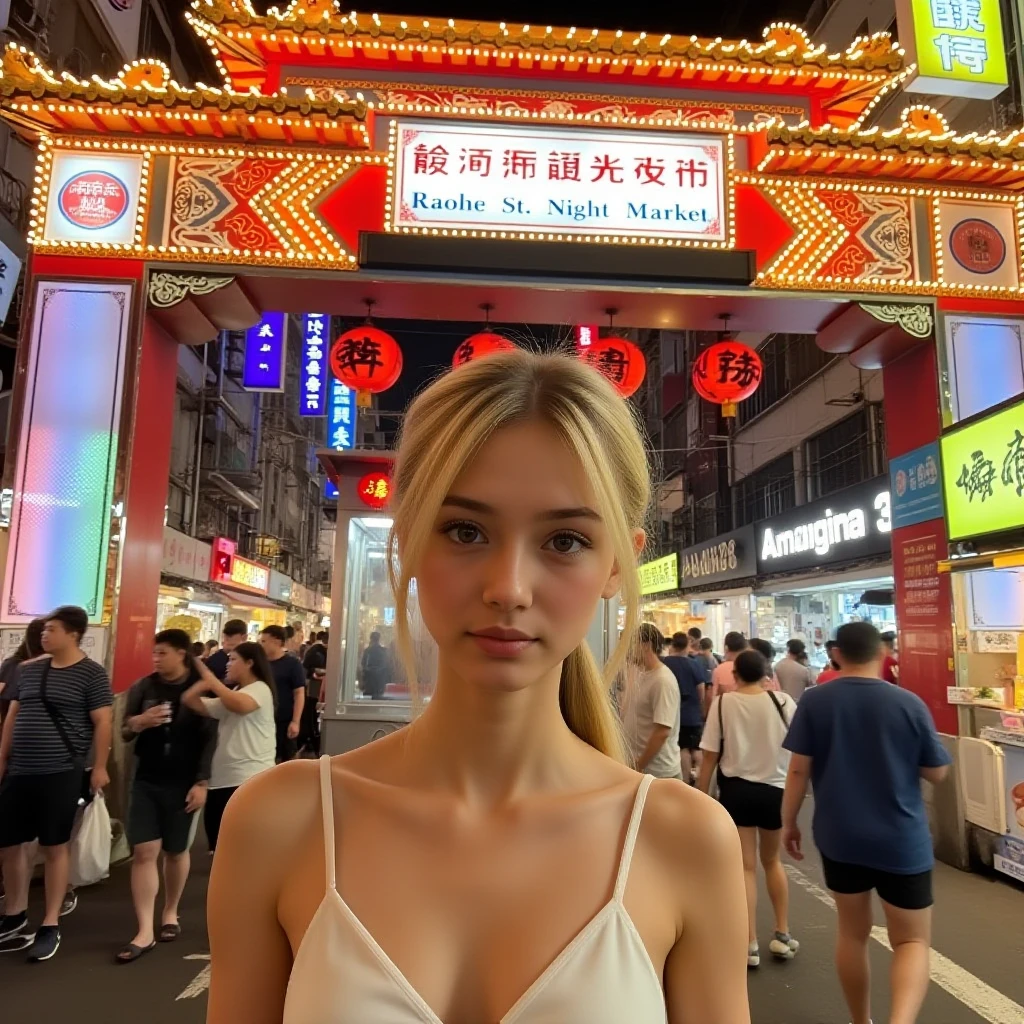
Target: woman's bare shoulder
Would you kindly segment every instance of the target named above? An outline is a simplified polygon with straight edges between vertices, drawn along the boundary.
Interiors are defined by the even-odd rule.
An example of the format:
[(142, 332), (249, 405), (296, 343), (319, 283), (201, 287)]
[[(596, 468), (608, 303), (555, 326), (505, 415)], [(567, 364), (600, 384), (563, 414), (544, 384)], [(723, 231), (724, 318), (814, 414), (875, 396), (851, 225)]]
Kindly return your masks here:
[(675, 871), (689, 868), (700, 871), (703, 876), (734, 848), (738, 849), (738, 836), (732, 820), (719, 803), (693, 787), (676, 780), (655, 780), (650, 789), (644, 813), (644, 834), (654, 856)]
[(320, 820), (321, 806), (318, 763), (310, 760), (297, 760), (281, 764), (254, 777), (241, 786), (228, 803), (224, 818), (224, 827), (245, 843), (270, 855), (276, 852), (284, 852), (301, 839), (311, 822)]

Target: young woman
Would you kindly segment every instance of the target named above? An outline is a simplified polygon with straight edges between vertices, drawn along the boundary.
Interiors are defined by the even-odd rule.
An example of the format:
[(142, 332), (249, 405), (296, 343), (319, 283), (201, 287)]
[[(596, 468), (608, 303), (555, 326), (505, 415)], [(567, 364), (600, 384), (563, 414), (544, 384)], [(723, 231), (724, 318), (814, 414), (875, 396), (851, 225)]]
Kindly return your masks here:
[(228, 801), (240, 786), (254, 776), (275, 764), (276, 745), (275, 710), (276, 700), (271, 669), (266, 655), (259, 643), (243, 642), (229, 653), (226, 677), (228, 686), (219, 681), (201, 659), (193, 658), (192, 663), (200, 678), (183, 696), (182, 702), (192, 710), (217, 720), (219, 725), (204, 813), (204, 824), (211, 854), (216, 850), (222, 817)]
[(678, 780), (655, 780), (627, 768), (607, 685), (623, 664), (625, 650), (616, 650), (603, 679), (584, 639), (602, 599), (623, 592), (627, 637), (636, 634), (638, 599), (637, 555), (643, 548), (649, 485), (643, 445), (627, 405), (601, 376), (578, 360), (519, 352), (490, 356), (447, 374), (417, 398), (407, 413), (394, 475), (392, 548), (397, 632), (411, 680), (409, 590), (415, 577), (419, 609), (439, 649), (433, 699), (411, 726), (337, 758), (283, 764), (237, 792), (227, 811), (208, 898), (212, 965), (208, 1024), (442, 1024), (531, 1024), (554, 1020), (609, 1024), (749, 1024), (742, 957), (745, 916), (739, 843), (726, 813)]
[(769, 949), (778, 959), (792, 959), (800, 946), (788, 933), (788, 882), (781, 860), (781, 808), (790, 754), (781, 748), (797, 705), (787, 693), (766, 690), (772, 668), (760, 652), (748, 649), (737, 656), (732, 664), (738, 689), (715, 698), (709, 713), (701, 744), (705, 753), (698, 788), (707, 793), (713, 772), (718, 769), (719, 799), (732, 818), (740, 834), (748, 914), (748, 968), (761, 964), (756, 930), (757, 866), (758, 850), (775, 916), (775, 930)]

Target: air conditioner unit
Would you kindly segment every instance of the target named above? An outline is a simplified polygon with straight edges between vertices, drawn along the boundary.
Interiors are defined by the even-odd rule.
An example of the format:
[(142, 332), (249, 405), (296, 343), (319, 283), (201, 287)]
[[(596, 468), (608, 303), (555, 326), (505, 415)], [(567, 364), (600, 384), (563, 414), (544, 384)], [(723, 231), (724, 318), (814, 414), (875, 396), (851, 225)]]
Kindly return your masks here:
[(958, 760), (961, 789), (964, 797), (965, 817), (968, 822), (1000, 835), (1005, 834), (1007, 830), (1006, 816), (1004, 755), (999, 746), (988, 741), (969, 737), (961, 737), (958, 742), (959, 750)]

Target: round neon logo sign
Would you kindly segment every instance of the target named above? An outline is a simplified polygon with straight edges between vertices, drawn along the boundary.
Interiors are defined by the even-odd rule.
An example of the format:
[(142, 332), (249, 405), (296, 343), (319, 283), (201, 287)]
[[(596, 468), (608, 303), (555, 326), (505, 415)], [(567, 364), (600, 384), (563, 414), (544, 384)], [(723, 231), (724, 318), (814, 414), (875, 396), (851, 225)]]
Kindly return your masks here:
[(77, 227), (87, 230), (100, 230), (116, 223), (125, 215), (129, 206), (129, 195), (127, 187), (120, 179), (105, 171), (85, 171), (72, 176), (61, 189), (58, 198), (59, 209), (64, 218)]

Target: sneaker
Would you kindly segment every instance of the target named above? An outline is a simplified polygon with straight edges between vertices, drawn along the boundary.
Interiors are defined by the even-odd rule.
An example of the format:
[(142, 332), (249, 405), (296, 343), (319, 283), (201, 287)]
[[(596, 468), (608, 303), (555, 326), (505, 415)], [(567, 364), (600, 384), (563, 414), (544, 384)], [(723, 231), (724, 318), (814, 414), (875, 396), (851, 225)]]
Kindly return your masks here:
[(58, 951), (61, 939), (60, 931), (58, 926), (44, 926), (39, 928), (36, 934), (35, 940), (28, 952), (27, 958), (29, 962), (41, 962), (51, 959)]
[(760, 967), (760, 960), (759, 947), (757, 942), (752, 942), (748, 947), (747, 966), (752, 969)]
[(78, 902), (78, 897), (76, 892), (73, 888), (69, 888), (62, 903), (59, 914), (60, 917), (64, 917), (70, 914), (77, 908)]
[(770, 951), (775, 958), (783, 960), (792, 960), (799, 949), (799, 942), (795, 940), (787, 933), (775, 932), (769, 947)]
[(28, 921), (26, 911), (16, 915), (6, 915), (0, 918), (0, 942), (20, 935), (28, 930)]

